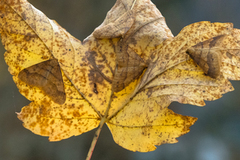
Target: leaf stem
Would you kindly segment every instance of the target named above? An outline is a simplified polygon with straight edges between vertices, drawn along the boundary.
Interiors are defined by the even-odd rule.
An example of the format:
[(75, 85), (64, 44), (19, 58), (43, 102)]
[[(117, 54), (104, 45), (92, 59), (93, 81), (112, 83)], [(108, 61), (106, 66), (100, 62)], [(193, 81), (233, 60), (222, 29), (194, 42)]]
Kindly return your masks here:
[(105, 115), (100, 122), (100, 124), (97, 130), (94, 135), (94, 137), (92, 141), (91, 146), (89, 149), (88, 154), (86, 158), (86, 160), (90, 160), (91, 158), (95, 147), (101, 131), (106, 119)]
[(107, 120), (108, 112), (110, 108), (111, 104), (110, 106), (112, 98), (112, 96), (113, 92), (111, 92), (111, 94), (107, 109), (106, 110), (104, 116), (101, 120), (98, 128), (94, 135), (94, 138), (93, 139), (87, 155), (86, 160), (90, 160), (91, 158), (95, 147), (101, 131), (103, 126)]

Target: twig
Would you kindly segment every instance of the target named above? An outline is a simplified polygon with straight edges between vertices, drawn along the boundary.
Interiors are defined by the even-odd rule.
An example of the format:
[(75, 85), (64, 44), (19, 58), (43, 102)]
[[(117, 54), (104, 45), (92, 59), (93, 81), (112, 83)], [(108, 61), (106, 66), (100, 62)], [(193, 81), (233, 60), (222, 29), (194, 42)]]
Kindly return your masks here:
[(87, 155), (86, 160), (90, 160), (91, 158), (95, 147), (101, 131), (103, 126), (107, 120), (108, 112), (110, 108), (111, 104), (110, 106), (112, 98), (112, 96), (113, 92), (112, 92), (110, 97), (111, 97), (109, 101), (109, 103), (104, 115), (104, 116), (101, 120), (98, 128), (94, 135), (94, 138), (93, 139)]
[(90, 160), (92, 155), (98, 139), (103, 126), (105, 122), (106, 118), (103, 118), (101, 121), (99, 126), (97, 130), (94, 135), (94, 137), (92, 141), (91, 146), (89, 149), (88, 156), (87, 154), (86, 160)]

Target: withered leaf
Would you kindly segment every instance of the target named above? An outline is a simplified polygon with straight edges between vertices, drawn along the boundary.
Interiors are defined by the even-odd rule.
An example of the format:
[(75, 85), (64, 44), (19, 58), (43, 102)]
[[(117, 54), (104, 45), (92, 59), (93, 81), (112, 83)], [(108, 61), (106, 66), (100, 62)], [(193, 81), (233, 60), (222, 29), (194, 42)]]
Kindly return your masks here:
[[(24, 122), (23, 126), (35, 133), (44, 136), (48, 136), (50, 141), (57, 141), (68, 138), (75, 135), (79, 135), (95, 128), (99, 125), (99, 115), (90, 104), (75, 87), (69, 79), (70, 78), (74, 78), (74, 57), (79, 55), (73, 53), (80, 51), (81, 49), (81, 42), (73, 37), (56, 23), (56, 22), (49, 19), (41, 12), (35, 8), (25, 0), (15, 1), (9, 0), (0, 1), (0, 24), (1, 38), (6, 50), (4, 57), (6, 62), (9, 66), (9, 72), (13, 75), (13, 79), (19, 89), (20, 93), (24, 95), (28, 100), (32, 101), (30, 104), (22, 108), (22, 111), (18, 114), (18, 118)], [(19, 73), (26, 68), (48, 61), (48, 63), (52, 61), (55, 67), (60, 66), (62, 73), (62, 79), (64, 86), (64, 91), (66, 96), (66, 100), (55, 99), (57, 103), (39, 87), (35, 85), (29, 85), (19, 79)], [(53, 73), (57, 73), (55, 69)], [(30, 82), (34, 80), (26, 80)], [(81, 78), (77, 77), (78, 81)]]
[(114, 6), (108, 13), (103, 23), (89, 36), (82, 42), (72, 36), (54, 21), (49, 19), (25, 0), (2, 0), (0, 4), (0, 27), (2, 42), (7, 50), (4, 56), (14, 80), (21, 93), (32, 102), (27, 106), (23, 107), (18, 116), (26, 128), (39, 135), (48, 136), (50, 141), (57, 141), (87, 132), (95, 128), (100, 124), (100, 129), (105, 122), (111, 131), (114, 141), (123, 147), (133, 151), (147, 152), (156, 149), (156, 145), (167, 143), (176, 143), (178, 137), (189, 132), (189, 127), (194, 124), (197, 118), (177, 114), (167, 108), (174, 100), (176, 102), (201, 106), (205, 105), (204, 100), (216, 100), (226, 93), (234, 89), (228, 79), (240, 80), (240, 56), (239, 52), (240, 46), (240, 30), (234, 29), (232, 23), (221, 23), (199, 22), (187, 26), (174, 38), (162, 15), (150, 0), (118, 0)]
[[(134, 18), (132, 10), (128, 10), (130, 11), (124, 12), (122, 16), (118, 17), (117, 18), (114, 22), (111, 22), (105, 25), (104, 24), (104, 23), (98, 27), (94, 30), (93, 35), (96, 38), (112, 38), (123, 37), (132, 26), (134, 22)], [(110, 14), (110, 13), (111, 12), (107, 13)]]
[(64, 87), (61, 70), (59, 65), (57, 59), (51, 59), (46, 61), (45, 61), (35, 65), (28, 67), (23, 70), (18, 74), (18, 78), (22, 81), (26, 83), (31, 86), (35, 86), (41, 88), (45, 93), (47, 95), (52, 99), (55, 103), (62, 104), (65, 102), (66, 98)]
[[(156, 59), (154, 59), (152, 63), (150, 63), (151, 67), (148, 67), (139, 85), (139, 89), (145, 85), (150, 81), (151, 81), (158, 75), (162, 73), (168, 69), (178, 64), (187, 60), (188, 60), (189, 56), (186, 54), (186, 50), (192, 46), (196, 45), (198, 43), (217, 36), (225, 34), (230, 34), (233, 30), (233, 25), (230, 23), (212, 23), (205, 21), (201, 21), (203, 22), (199, 22), (191, 24), (183, 28), (179, 34), (175, 37), (174, 38), (170, 38), (166, 40), (158, 46), (157, 51), (159, 55)], [(222, 50), (230, 49), (228, 45), (228, 48), (222, 48)], [(237, 49), (236, 43), (235, 44), (231, 44), (234, 45)]]
[(115, 38), (120, 37), (119, 42), (115, 45), (116, 63), (116, 69), (115, 74), (113, 79), (112, 88), (113, 92), (119, 92), (140, 76), (143, 72), (143, 70), (147, 68), (149, 63), (155, 55), (154, 47), (155, 47), (161, 43), (167, 38), (172, 37), (172, 33), (167, 26), (164, 18), (161, 14), (156, 8), (149, 0), (145, 0), (140, 2), (132, 0), (130, 1), (124, 1), (118, 0), (111, 10), (108, 12), (107, 16), (102, 24), (94, 30), (93, 35), (96, 38)]

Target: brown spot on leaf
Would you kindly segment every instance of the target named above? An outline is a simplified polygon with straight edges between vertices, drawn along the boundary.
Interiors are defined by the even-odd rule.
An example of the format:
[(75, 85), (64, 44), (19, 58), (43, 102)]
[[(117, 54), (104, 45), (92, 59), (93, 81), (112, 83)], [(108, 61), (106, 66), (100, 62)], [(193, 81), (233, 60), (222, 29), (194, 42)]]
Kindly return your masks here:
[(88, 75), (91, 82), (96, 83), (103, 84), (104, 79), (110, 83), (111, 83), (111, 80), (105, 76), (102, 72), (104, 66), (102, 65), (97, 65), (96, 62), (95, 56), (98, 54), (94, 51), (88, 51), (84, 54), (86, 54), (88, 60), (92, 66), (93, 67), (90, 71)]
[(94, 83), (93, 92), (97, 94), (98, 94), (97, 85), (98, 84)]
[(24, 38), (25, 41), (29, 41), (33, 38), (37, 38), (37, 35), (31, 33), (27, 33), (24, 37)]
[(80, 116), (79, 111), (74, 111), (73, 114), (74, 117), (80, 117), (81, 115)]

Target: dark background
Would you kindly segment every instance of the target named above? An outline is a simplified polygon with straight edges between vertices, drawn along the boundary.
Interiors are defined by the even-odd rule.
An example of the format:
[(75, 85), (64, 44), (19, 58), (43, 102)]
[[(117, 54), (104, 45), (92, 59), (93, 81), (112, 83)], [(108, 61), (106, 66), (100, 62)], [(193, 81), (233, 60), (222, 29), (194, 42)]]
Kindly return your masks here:
[[(195, 125), (191, 127), (191, 131), (187, 134), (178, 138), (179, 142), (175, 144), (167, 144), (159, 146), (155, 151), (147, 153), (132, 152), (122, 148), (113, 141), (111, 134), (105, 125), (100, 137), (91, 160), (177, 160), (239, 160), (240, 154), (240, 82), (233, 82), (236, 91), (225, 94), (221, 99), (211, 102), (207, 102), (205, 107), (199, 107), (188, 105), (183, 105), (175, 102), (171, 104), (170, 108), (179, 113), (192, 116), (199, 118)], [(21, 122), (17, 118), (15, 112), (19, 112), (21, 108), (29, 103), (19, 92), (12, 80), (11, 75), (7, 72), (7, 67), (3, 59), (4, 48), (0, 44), (0, 129), (0, 160), (83, 160), (86, 156), (94, 134), (95, 130), (89, 132), (81, 135), (57, 142), (48, 142), (48, 138), (39, 136), (24, 128)], [(240, 18), (239, 14), (240, 0), (167, 0), (153, 0), (157, 7), (165, 17), (168, 25), (175, 36), (183, 27), (194, 22), (205, 20), (215, 22), (232, 22), (236, 28), (240, 28)], [(90, 34), (103, 20), (108, 10), (112, 7), (115, 1), (113, 0), (29, 0), (34, 6), (44, 12), (49, 18), (54, 19), (63, 27), (78, 39), (82, 40)]]

